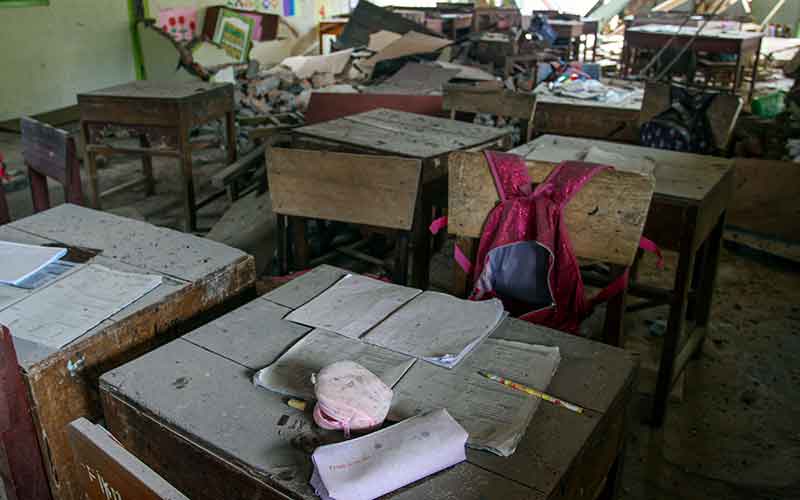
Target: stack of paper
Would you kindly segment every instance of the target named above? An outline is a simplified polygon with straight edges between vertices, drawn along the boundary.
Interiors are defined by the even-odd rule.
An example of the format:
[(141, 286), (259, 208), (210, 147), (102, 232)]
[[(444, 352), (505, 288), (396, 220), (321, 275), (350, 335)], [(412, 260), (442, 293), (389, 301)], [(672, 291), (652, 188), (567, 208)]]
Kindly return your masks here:
[(40, 289), (0, 311), (0, 323), (8, 326), (13, 336), (58, 349), (71, 342), (161, 284), (161, 276), (126, 273), (112, 270), (99, 265), (87, 265), (47, 286)]
[(331, 331), (345, 336), (421, 359), (448, 368), (454, 367), (498, 326), (506, 314), (500, 301), (495, 299), (481, 302), (467, 301), (437, 292), (426, 292), (355, 275), (348, 275), (307, 304), (287, 315), (287, 320)]
[(323, 500), (371, 500), (464, 461), (467, 433), (443, 408), (424, 415), (418, 416), (371, 434), (341, 443), (323, 446), (316, 449), (312, 456), (314, 467), (311, 484)]
[(16, 285), (51, 263), (66, 255), (66, 248), (46, 247), (29, 245), (0, 241), (0, 284)]

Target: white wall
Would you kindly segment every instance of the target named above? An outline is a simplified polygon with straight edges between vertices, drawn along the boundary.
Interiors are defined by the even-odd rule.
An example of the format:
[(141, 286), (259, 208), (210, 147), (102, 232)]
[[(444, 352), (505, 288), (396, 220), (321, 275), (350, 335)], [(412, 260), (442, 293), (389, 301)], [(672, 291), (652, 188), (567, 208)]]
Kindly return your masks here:
[(0, 120), (57, 109), (77, 103), (75, 94), (129, 81), (135, 78), (126, 0), (50, 0), (50, 6), (9, 8), (0, 7), (0, 95)]

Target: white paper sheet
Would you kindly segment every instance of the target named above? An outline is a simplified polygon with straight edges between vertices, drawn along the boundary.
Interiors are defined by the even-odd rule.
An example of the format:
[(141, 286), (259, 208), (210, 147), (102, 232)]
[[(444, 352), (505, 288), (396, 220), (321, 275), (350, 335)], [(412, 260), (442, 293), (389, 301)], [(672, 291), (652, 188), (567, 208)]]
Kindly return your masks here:
[(362, 276), (350, 274), (346, 276), (324, 292), (304, 305), (287, 315), (285, 319), (298, 323), (335, 332), (353, 338), (358, 338), (404, 304), (419, 294), (420, 290), (387, 283)]
[(61, 258), (67, 253), (65, 248), (35, 246), (2, 241), (0, 241), (0, 283), (16, 285), (21, 281), (43, 268), (52, 262)]
[(389, 420), (402, 420), (423, 412), (442, 407), (446, 408), (469, 433), (468, 446), (489, 451), (502, 456), (512, 455), (525, 432), (536, 409), (542, 402), (537, 398), (507, 387), (497, 382), (489, 380), (478, 374), (478, 370), (483, 370), (505, 377), (533, 388), (545, 391), (560, 362), (559, 348), (489, 338), (484, 342), (454, 370), (444, 370), (428, 363), (416, 363), (393, 389), (395, 395), (389, 415)]
[(396, 311), (370, 331), (363, 337), (364, 341), (389, 349), (419, 358), (446, 368), (451, 368), (457, 364), (495, 329), (506, 315), (502, 303), (496, 299), (478, 302), (460, 299), (443, 293), (426, 291), (416, 297)]
[(371, 500), (466, 460), (464, 443), (467, 437), (465, 430), (442, 408), (413, 418), (359, 438), (340, 443), (318, 447), (313, 454), (314, 472), (311, 479), (311, 485), (323, 500)]
[(256, 385), (281, 394), (307, 399), (314, 399), (314, 389), (311, 379), (312, 374), (319, 372), (322, 368), (335, 362), (349, 360), (359, 363), (377, 376), (390, 388), (395, 385), (415, 362), (414, 358), (394, 352), (334, 333), (319, 329), (315, 329), (296, 343), (274, 363), (259, 371), (253, 379)]
[(8, 326), (13, 336), (58, 349), (78, 338), (100, 323), (158, 286), (161, 282), (161, 276), (137, 274), (115, 271), (99, 265), (88, 265), (0, 311), (0, 323)]

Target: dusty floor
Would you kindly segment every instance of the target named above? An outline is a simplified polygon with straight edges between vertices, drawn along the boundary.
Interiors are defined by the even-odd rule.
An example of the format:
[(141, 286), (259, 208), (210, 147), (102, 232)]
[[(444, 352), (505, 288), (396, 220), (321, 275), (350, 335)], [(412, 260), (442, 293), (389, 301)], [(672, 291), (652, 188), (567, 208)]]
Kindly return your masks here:
[[(663, 430), (653, 430), (641, 422), (644, 412), (640, 411), (628, 441), (622, 499), (800, 499), (800, 488), (800, 380), (800, 273), (725, 250), (721, 259), (711, 332), (701, 359), (690, 362), (684, 390), (675, 392)], [(156, 162), (157, 195), (146, 200), (137, 190), (106, 200), (105, 208), (132, 207), (151, 222), (179, 228), (181, 211), (177, 166)], [(640, 352), (643, 365), (639, 407), (645, 407), (651, 394), (660, 338), (650, 334), (649, 322), (667, 317), (665, 308), (627, 315), (628, 348)], [(101, 171), (101, 187), (108, 188), (138, 170), (138, 162), (120, 159)], [(653, 283), (670, 284), (676, 256), (668, 254), (666, 270), (657, 271), (652, 261), (646, 261), (642, 267), (644, 277)], [(21, 168), (18, 136), (0, 133), (0, 147), (12, 168)], [(434, 261), (433, 285), (446, 289), (452, 264), (449, 256), (439, 254)], [(10, 193), (13, 218), (20, 218), (32, 212), (28, 190), (24, 189)], [(227, 202), (222, 199), (201, 212), (200, 226), (210, 227), (224, 212)], [(200, 192), (209, 192), (207, 179), (217, 166), (198, 158), (196, 170)], [(56, 202), (62, 196), (53, 189)], [(254, 214), (256, 220), (266, 214)]]

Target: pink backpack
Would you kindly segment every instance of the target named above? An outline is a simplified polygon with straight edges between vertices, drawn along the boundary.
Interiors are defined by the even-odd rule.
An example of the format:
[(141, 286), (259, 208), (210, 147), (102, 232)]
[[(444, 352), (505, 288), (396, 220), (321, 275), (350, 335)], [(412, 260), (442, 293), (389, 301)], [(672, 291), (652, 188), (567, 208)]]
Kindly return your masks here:
[[(471, 298), (477, 300), (496, 297), (502, 300), (506, 309), (513, 315), (527, 321), (571, 333), (578, 333), (581, 321), (590, 315), (595, 305), (605, 301), (624, 290), (627, 285), (627, 272), (591, 299), (587, 299), (579, 267), (563, 218), (563, 209), (573, 196), (595, 175), (613, 167), (575, 161), (561, 162), (533, 192), (525, 160), (521, 156), (487, 151), (485, 152), (501, 201), (490, 213), (484, 225), (474, 271), (475, 283)], [(456, 247), (456, 258), (469, 274), (468, 261)], [(650, 251), (655, 245), (643, 239), (642, 247)]]

